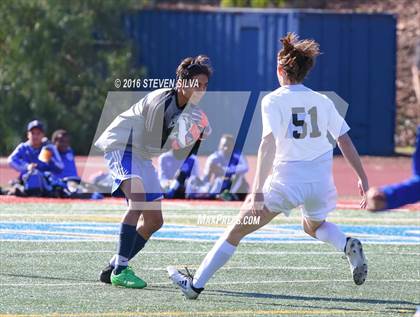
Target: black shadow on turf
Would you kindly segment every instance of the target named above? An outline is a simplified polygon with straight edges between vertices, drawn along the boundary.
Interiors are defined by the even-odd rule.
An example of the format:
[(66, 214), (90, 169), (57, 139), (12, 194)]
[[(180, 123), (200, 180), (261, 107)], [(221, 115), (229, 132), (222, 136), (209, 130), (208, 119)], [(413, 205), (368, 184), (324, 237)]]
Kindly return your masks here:
[(410, 305), (417, 305), (419, 304), (407, 301), (390, 300), (372, 299), (348, 298), (334, 298), (330, 297), (308, 296), (285, 295), (277, 294), (258, 293), (252, 292), (226, 291), (222, 290), (214, 290), (211, 292), (220, 293), (229, 296), (247, 297), (260, 298), (274, 299), (291, 300), (300, 300), (304, 301), (311, 300), (317, 301), (340, 302), (344, 302), (353, 303), (357, 302), (367, 304), (379, 304)]
[(79, 282), (83, 281), (84, 282), (100, 282), (97, 280), (93, 280), (85, 279), (79, 278), (81, 279), (76, 278), (66, 277), (61, 277), (45, 276), (37, 275), (21, 274), (1, 273), (0, 272), (0, 276), (19, 277), (35, 279), (55, 280), (73, 281), (77, 281)]

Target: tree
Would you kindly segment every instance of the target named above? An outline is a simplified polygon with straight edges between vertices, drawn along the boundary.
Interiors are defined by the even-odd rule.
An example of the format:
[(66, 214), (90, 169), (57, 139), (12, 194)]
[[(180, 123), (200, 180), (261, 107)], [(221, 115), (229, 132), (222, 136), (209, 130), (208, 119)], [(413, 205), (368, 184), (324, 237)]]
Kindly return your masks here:
[(124, 31), (123, 23), (125, 14), (143, 4), (133, 0), (74, 0), (70, 1), (62, 0), (53, 1), (43, 0), (2, 0), (0, 7), (0, 155), (7, 155), (21, 141), (25, 131), (27, 122), (35, 118), (45, 121), (49, 135), (56, 129), (61, 128), (67, 129), (73, 137), (73, 146), (78, 154), (88, 154), (102, 108), (108, 91), (115, 89), (113, 83), (116, 78), (127, 78), (141, 77), (142, 70), (133, 68), (132, 46)]

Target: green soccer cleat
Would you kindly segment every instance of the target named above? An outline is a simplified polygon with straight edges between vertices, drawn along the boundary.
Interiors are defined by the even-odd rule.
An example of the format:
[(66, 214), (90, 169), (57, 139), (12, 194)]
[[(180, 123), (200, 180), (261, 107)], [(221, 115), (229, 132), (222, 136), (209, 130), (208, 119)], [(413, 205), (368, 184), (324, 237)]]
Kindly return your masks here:
[(134, 288), (139, 289), (143, 288), (147, 286), (147, 283), (135, 275), (135, 274), (131, 267), (126, 267), (120, 274), (116, 275), (112, 271), (111, 278), (111, 284), (115, 286), (120, 286), (128, 288)]

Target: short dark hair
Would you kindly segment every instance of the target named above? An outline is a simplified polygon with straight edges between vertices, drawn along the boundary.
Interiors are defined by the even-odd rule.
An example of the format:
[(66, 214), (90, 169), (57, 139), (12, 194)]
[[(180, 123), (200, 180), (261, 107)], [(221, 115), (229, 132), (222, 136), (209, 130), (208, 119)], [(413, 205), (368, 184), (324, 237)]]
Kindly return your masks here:
[(58, 138), (66, 136), (69, 136), (69, 134), (66, 130), (62, 129), (60, 129), (55, 131), (54, 131), (51, 138), (52, 142), (55, 143)]
[(294, 82), (302, 82), (313, 66), (314, 66), (316, 57), (320, 54), (319, 45), (316, 41), (310, 39), (298, 40), (298, 36), (294, 33), (289, 33), (280, 40), (284, 47), (278, 52), (278, 63), (285, 71), (288, 79)]
[(190, 79), (200, 74), (204, 74), (208, 77), (212, 76), (213, 70), (210, 63), (210, 59), (205, 55), (199, 55), (195, 57), (188, 57), (182, 60), (177, 68), (176, 73), (177, 79)]

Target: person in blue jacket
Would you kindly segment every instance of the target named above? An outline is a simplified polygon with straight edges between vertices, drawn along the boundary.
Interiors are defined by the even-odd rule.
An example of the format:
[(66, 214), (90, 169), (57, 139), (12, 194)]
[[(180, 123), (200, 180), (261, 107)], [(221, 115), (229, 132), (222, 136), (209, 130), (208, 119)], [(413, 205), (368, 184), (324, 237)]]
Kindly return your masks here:
[(10, 193), (28, 195), (43, 195), (52, 190), (47, 179), (51, 173), (60, 173), (64, 166), (56, 147), (45, 138), (45, 134), (44, 125), (38, 120), (32, 120), (27, 127), (27, 141), (20, 143), (8, 158), (8, 165), (19, 172), (17, 187)]
[(57, 173), (54, 173), (55, 176), (61, 179), (67, 179), (80, 180), (77, 170), (74, 153), (70, 145), (70, 136), (68, 132), (64, 129), (60, 129), (55, 131), (52, 135), (51, 140), (56, 147), (63, 163), (63, 170)]
[[(60, 173), (63, 169), (63, 164), (55, 146), (48, 142), (48, 141), (45, 137), (44, 125), (38, 120), (32, 120), (27, 127), (27, 141), (19, 144), (8, 158), (8, 165), (20, 173), (19, 179), (22, 179), (22, 176), (28, 172), (35, 170), (38, 170), (42, 172), (49, 171), (55, 173)], [(45, 148), (51, 153), (46, 156), (45, 160), (40, 160), (40, 153), (43, 148)]]
[(371, 211), (378, 211), (398, 208), (407, 204), (411, 204), (420, 201), (420, 124), (417, 128), (417, 132), (416, 149), (413, 155), (413, 174), (411, 178), (402, 182), (385, 186), (379, 188), (375, 187), (370, 189), (367, 194), (367, 209)]
[(220, 195), (220, 198), (224, 200), (244, 200), (249, 188), (249, 186), (245, 178), (245, 176), (249, 169), (245, 156), (240, 153), (234, 152), (235, 141), (233, 136), (229, 134), (223, 134), (220, 140), (218, 150), (211, 154), (207, 159), (204, 170), (203, 181), (211, 184), (210, 193), (215, 196)]

